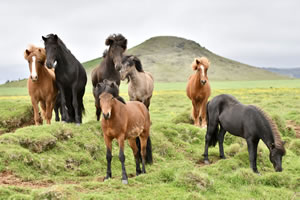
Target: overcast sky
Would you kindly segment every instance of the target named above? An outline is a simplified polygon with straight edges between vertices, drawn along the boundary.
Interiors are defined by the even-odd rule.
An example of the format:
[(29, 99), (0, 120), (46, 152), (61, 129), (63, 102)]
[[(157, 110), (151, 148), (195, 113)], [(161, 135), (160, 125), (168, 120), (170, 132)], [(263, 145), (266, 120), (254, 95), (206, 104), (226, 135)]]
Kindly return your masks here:
[(64, 1), (60, 0), (45, 1), (41, 0), (2, 0), (0, 4), (0, 84), (7, 80), (29, 77), (28, 63), (23, 59), (23, 53), (29, 44), (43, 47), (41, 36), (54, 33), (60, 37), (81, 63), (100, 56), (105, 48), (104, 42), (107, 36), (113, 33), (122, 33), (128, 40), (128, 47), (130, 48), (152, 37), (164, 35), (178, 36), (195, 41), (216, 54), (248, 64), (260, 67), (270, 67), (285, 68), (300, 67), (300, 1), (296, 0), (211, 0), (202, 1), (198, 0), (193, 1), (185, 0), (151, 0), (147, 1), (139, 0), (87, 0), (83, 1), (77, 0)]

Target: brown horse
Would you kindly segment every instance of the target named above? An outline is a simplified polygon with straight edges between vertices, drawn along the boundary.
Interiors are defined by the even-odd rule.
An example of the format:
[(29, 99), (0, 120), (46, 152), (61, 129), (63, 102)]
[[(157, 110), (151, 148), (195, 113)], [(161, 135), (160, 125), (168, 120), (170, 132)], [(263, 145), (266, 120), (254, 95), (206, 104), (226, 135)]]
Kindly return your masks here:
[[(144, 104), (140, 102), (136, 101), (130, 101), (125, 104), (114, 98), (112, 94), (104, 92), (100, 96), (100, 106), (103, 113), (103, 117), (101, 123), (102, 128), (107, 149), (106, 160), (107, 158), (107, 174), (104, 180), (111, 178), (111, 171), (112, 149), (112, 141), (114, 138), (117, 139), (119, 146), (119, 159), (122, 165), (122, 184), (128, 184), (128, 179), (125, 167), (124, 140), (128, 139), (130, 147), (132, 148), (136, 163), (136, 176), (142, 173), (146, 173), (145, 164), (152, 164), (152, 150), (150, 136), (150, 116), (148, 111)], [(142, 171), (140, 168), (140, 162), (142, 159)]]
[(30, 48), (26, 49), (24, 53), (24, 58), (28, 61), (29, 65), (30, 72), (30, 76), (27, 82), (28, 89), (34, 111), (34, 116), (35, 124), (39, 126), (39, 110), (38, 106), (39, 102), (42, 112), (42, 117), (46, 120), (47, 124), (51, 124), (52, 112), (54, 107), (57, 94), (57, 90), (55, 82), (55, 75), (53, 70), (49, 70), (45, 65), (46, 53), (44, 48), (39, 48), (34, 46), (30, 46)]
[(192, 64), (192, 69), (197, 71), (196, 72), (196, 73), (190, 76), (189, 79), (188, 84), (186, 89), (187, 95), (192, 101), (193, 109), (192, 116), (194, 120), (194, 125), (199, 126), (200, 126), (200, 120), (199, 118), (201, 114), (201, 127), (204, 128), (207, 126), (206, 119), (206, 105), (211, 92), (209, 81), (207, 75), (207, 71), (209, 67), (210, 63), (208, 59), (204, 57), (200, 57), (202, 58), (195, 58), (194, 62)]

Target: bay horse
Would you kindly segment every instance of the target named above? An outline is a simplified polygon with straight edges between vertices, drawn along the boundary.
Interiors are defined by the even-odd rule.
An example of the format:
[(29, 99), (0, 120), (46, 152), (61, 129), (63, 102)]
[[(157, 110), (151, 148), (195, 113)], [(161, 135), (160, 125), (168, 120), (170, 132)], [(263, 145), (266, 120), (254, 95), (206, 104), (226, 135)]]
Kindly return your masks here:
[(27, 49), (25, 50), (24, 55), (25, 60), (27, 60), (29, 65), (30, 75), (27, 82), (28, 91), (31, 98), (32, 105), (34, 110), (34, 117), (35, 125), (39, 125), (40, 123), (39, 108), (38, 104), (40, 103), (42, 113), (42, 117), (43, 117), (47, 124), (51, 124), (52, 112), (54, 107), (57, 94), (57, 88), (55, 82), (55, 75), (53, 70), (46, 68), (45, 63), (46, 57), (46, 53), (44, 48), (36, 47), (32, 45)]
[(83, 98), (85, 91), (85, 86), (87, 82), (87, 76), (85, 70), (81, 64), (70, 51), (65, 45), (61, 39), (55, 34), (50, 34), (46, 36), (47, 37), (42, 36), (44, 43), (46, 51), (46, 66), (49, 68), (55, 68), (56, 82), (60, 92), (62, 112), (62, 120), (69, 122), (74, 122), (78, 124), (82, 123), (82, 114), (84, 111)]
[(209, 82), (207, 75), (208, 67), (209, 69), (210, 64), (209, 60), (205, 57), (200, 57), (202, 58), (195, 58), (193, 63), (192, 64), (192, 69), (196, 71), (196, 73), (190, 76), (188, 82), (186, 90), (187, 94), (187, 95), (192, 102), (193, 109), (192, 113), (192, 117), (194, 121), (194, 125), (199, 126), (200, 126), (200, 115), (201, 117), (201, 127), (204, 128), (206, 127), (206, 105), (209, 97), (211, 93), (211, 90)]
[(213, 98), (207, 105), (207, 115), (208, 125), (205, 140), (205, 148), (204, 159), (205, 163), (208, 163), (208, 146), (215, 146), (218, 141), (219, 143), (220, 158), (225, 158), (223, 147), (224, 136), (226, 132), (228, 132), (236, 136), (244, 138), (247, 142), (250, 164), (250, 166), (254, 172), (258, 173), (256, 162), (257, 158), (257, 147), (260, 139), (264, 142), (270, 151), (269, 158), (275, 169), (278, 172), (282, 171), (282, 158), (285, 154), (284, 142), (281, 139), (277, 126), (265, 112), (257, 106), (251, 105), (245, 105), (239, 102), (234, 96), (223, 94)]
[[(125, 167), (124, 140), (128, 139), (130, 147), (131, 147), (135, 158), (136, 166), (136, 174), (137, 176), (142, 173), (146, 173), (145, 164), (152, 164), (152, 149), (150, 137), (150, 117), (149, 112), (145, 106), (145, 105), (140, 102), (136, 101), (130, 101), (125, 104), (121, 103), (120, 101), (113, 97), (113, 95), (109, 93), (103, 92), (100, 96), (100, 105), (103, 112), (103, 117), (101, 123), (102, 128), (105, 142), (107, 150), (106, 156), (107, 162), (107, 172), (105, 180), (111, 178), (112, 174), (111, 171), (112, 149), (112, 140), (117, 139), (119, 146), (119, 159), (122, 165), (122, 184), (128, 184), (128, 179)], [(142, 171), (140, 168), (140, 161), (142, 161)]]
[(127, 56), (124, 56), (122, 60), (122, 66), (120, 71), (121, 79), (122, 80), (123, 80), (127, 79), (129, 83), (128, 88), (128, 94), (130, 98), (130, 101), (139, 101), (143, 103), (147, 108), (149, 111), (150, 102), (152, 95), (154, 87), (154, 81), (153, 77), (150, 72), (145, 72), (142, 67), (142, 65), (140, 59), (135, 56), (131, 55)]
[[(123, 35), (119, 34), (113, 34), (108, 37), (105, 42), (105, 45), (109, 46), (109, 49), (104, 51), (103, 55), (103, 59), (100, 64), (99, 67), (96, 68), (92, 71), (91, 76), (93, 87), (93, 91), (97, 84), (98, 83), (103, 82), (104, 79), (108, 79), (116, 82), (119, 87), (120, 83), (120, 77), (119, 70), (121, 67), (121, 63), (123, 54), (125, 51), (127, 47), (127, 40)], [(96, 99), (99, 97), (94, 96), (95, 98), (95, 102), (97, 121), (99, 121), (101, 113), (101, 108), (96, 106), (98, 105)]]

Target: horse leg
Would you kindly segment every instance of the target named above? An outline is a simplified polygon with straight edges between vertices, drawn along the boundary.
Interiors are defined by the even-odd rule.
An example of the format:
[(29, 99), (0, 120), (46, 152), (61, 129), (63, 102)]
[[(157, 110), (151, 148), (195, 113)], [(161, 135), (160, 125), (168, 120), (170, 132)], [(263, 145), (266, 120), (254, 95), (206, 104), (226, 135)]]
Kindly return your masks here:
[(40, 124), (39, 120), (40, 122), (39, 118), (40, 120), (39, 112), (38, 103), (35, 99), (31, 98), (33, 108), (34, 112), (34, 117), (35, 125), (39, 125)]
[(220, 158), (222, 159), (226, 159), (226, 158), (224, 154), (223, 141), (224, 143), (224, 137), (226, 133), (226, 130), (221, 126), (220, 125), (220, 129), (218, 137), (219, 147)]
[(46, 102), (46, 114), (45, 116), (47, 124), (51, 124), (52, 113), (53, 109), (53, 101), (50, 100)]
[(128, 184), (128, 179), (125, 167), (125, 162), (124, 147), (124, 139), (125, 133), (124, 136), (121, 136), (118, 138), (119, 150), (120, 148), (119, 153), (119, 159), (121, 163), (122, 167), (122, 183), (124, 184)]
[(194, 125), (199, 126), (200, 126), (199, 115), (200, 107), (198, 102), (194, 101), (192, 101), (193, 107), (193, 111)]
[(54, 108), (55, 114), (55, 119), (56, 123), (58, 121), (60, 121), (59, 112), (59, 107), (55, 104)]
[(62, 121), (67, 122), (69, 121), (68, 107), (67, 109), (66, 104), (66, 97), (64, 89), (62, 85), (60, 84), (58, 84), (59, 92), (60, 90), (61, 104), (61, 115)]
[(213, 112), (208, 121), (208, 123), (207, 130), (205, 138), (205, 148), (203, 156), (204, 156), (204, 162), (205, 164), (209, 164), (208, 153), (208, 147), (210, 146), (214, 146), (216, 143), (218, 132), (218, 123), (217, 114)]
[(72, 90), (72, 97), (73, 95), (72, 103), (75, 113), (75, 120), (76, 124), (80, 124), (81, 122), (79, 112), (79, 106), (77, 96), (77, 91), (75, 87), (73, 87)]
[(141, 148), (142, 164), (142, 173), (146, 173), (145, 167), (146, 161), (146, 151), (147, 141), (148, 137), (141, 137), (140, 135), (139, 139), (140, 137)]
[(257, 148), (259, 140), (257, 139), (248, 139), (246, 140), (247, 142), (249, 156), (250, 166), (252, 168), (253, 172), (258, 173), (256, 161), (257, 159)]
[(100, 108), (96, 106), (96, 111), (97, 121), (101, 120), (100, 119), (101, 113), (101, 108)]
[(112, 139), (108, 137), (104, 134), (104, 139), (106, 146), (107, 150), (106, 154), (107, 166), (107, 171), (106, 176), (104, 180), (106, 180), (112, 177), (111, 168), (112, 152)]
[(138, 148), (136, 143), (136, 139), (129, 139), (129, 144), (132, 149), (135, 159), (136, 163), (136, 176), (140, 175), (142, 171), (141, 172), (140, 165), (140, 155), (138, 155), (139, 151), (138, 153)]
[(207, 127), (206, 114), (206, 108), (207, 100), (209, 99), (204, 99), (201, 104), (201, 128), (205, 128)]

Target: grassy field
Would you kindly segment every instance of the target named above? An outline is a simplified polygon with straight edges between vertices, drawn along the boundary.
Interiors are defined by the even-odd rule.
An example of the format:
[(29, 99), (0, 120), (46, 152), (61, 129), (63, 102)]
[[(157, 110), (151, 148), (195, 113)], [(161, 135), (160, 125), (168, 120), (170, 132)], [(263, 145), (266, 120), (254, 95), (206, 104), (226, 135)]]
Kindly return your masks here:
[[(203, 165), (204, 138), (206, 130), (189, 124), (189, 117), (191, 110), (191, 104), (185, 94), (186, 83), (156, 83), (150, 110), (152, 123), (151, 134), (153, 149), (154, 164), (146, 167), (147, 174), (135, 177), (135, 165), (131, 149), (127, 144), (125, 148), (127, 174), (130, 176), (128, 185), (121, 185), (121, 167), (118, 157), (118, 151), (117, 142), (113, 143), (112, 180), (103, 182), (106, 170), (105, 145), (103, 139), (100, 123), (95, 120), (95, 111), (93, 98), (90, 85), (87, 86), (84, 102), (87, 111), (82, 125), (78, 127), (72, 124), (53, 123), (50, 125), (22, 127), (11, 133), (0, 135), (0, 199), (181, 199), (300, 199), (300, 139), (296, 139), (296, 131), (288, 125), (292, 122), (296, 126), (300, 126), (300, 80), (278, 80), (274, 81), (240, 81), (212, 82), (212, 97), (222, 93), (232, 94), (245, 104), (254, 104), (259, 106), (269, 113), (276, 122), (283, 138), (286, 142), (287, 155), (283, 159), (283, 173), (275, 173), (269, 158), (269, 152), (264, 144), (260, 141), (258, 153), (258, 168), (260, 175), (255, 174), (250, 170), (246, 143), (243, 139), (226, 134), (224, 148), (227, 160), (219, 160), (218, 147), (208, 149), (212, 165)], [(14, 87), (8, 88), (0, 87), (1, 119), (8, 121), (15, 118), (19, 118), (26, 110), (30, 110), (30, 102), (26, 88)], [(128, 99), (127, 92), (127, 84), (121, 83), (121, 95)], [(25, 116), (31, 116), (29, 111)]]

